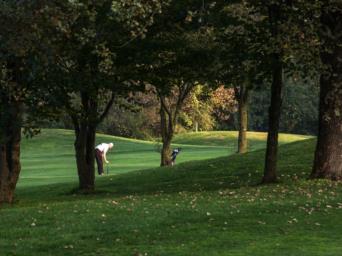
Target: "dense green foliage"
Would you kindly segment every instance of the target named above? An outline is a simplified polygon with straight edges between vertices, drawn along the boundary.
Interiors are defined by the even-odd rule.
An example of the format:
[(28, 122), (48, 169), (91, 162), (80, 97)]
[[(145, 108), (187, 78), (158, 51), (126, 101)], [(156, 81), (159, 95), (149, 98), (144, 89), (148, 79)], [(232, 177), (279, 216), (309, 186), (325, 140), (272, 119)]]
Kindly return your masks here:
[[(278, 131), (314, 134), (319, 130), (314, 163), (310, 177), (342, 181), (341, 146), (342, 100), (342, 53), (341, 48), (342, 4), (340, 0), (313, 1), (291, 0), (198, 1), (154, 0), (49, 0), (15, 1), (0, 1), (0, 204), (12, 202), (22, 165), (24, 170), (16, 195), (19, 200), (12, 208), (5, 206), (0, 213), (0, 249), (6, 255), (19, 254), (90, 255), (99, 254), (136, 255), (161, 254), (170, 255), (209, 254), (217, 255), (238, 254), (296, 254), (306, 255), (336, 254), (341, 251), (340, 228), (341, 182), (307, 181), (313, 162), (314, 139), (282, 146), (278, 152)], [(267, 150), (264, 158), (265, 134), (248, 133), (251, 153), (236, 155), (236, 132), (179, 134), (171, 145), (177, 130), (186, 129), (205, 130), (236, 127), (231, 118), (236, 108), (233, 97), (219, 102), (210, 100), (210, 94), (222, 83), (226, 88), (234, 88), (237, 101), (242, 106), (243, 91), (251, 91), (249, 129), (268, 131)], [(95, 191), (94, 147), (96, 143), (109, 140), (116, 143), (108, 176), (97, 179), (99, 189)], [(53, 120), (59, 117), (65, 120), (66, 126), (74, 128), (74, 134), (69, 131), (50, 130), (30, 141), (25, 140), (21, 156), (21, 140), (22, 128), (33, 133), (43, 119)], [(101, 135), (96, 138), (97, 129), (115, 134), (142, 138), (162, 135), (162, 151), (157, 143)], [(161, 166), (170, 165), (171, 146), (183, 148), (174, 168), (156, 168), (161, 150)], [(308, 138), (286, 135), (280, 138), (279, 143)], [(199, 84), (211, 87), (212, 91), (198, 92)], [(258, 186), (264, 167), (263, 183), (279, 183), (268, 186)], [(240, 115), (247, 121), (246, 108), (239, 108)], [(79, 191), (74, 190), (76, 182), (75, 168), (79, 179)], [(98, 126), (108, 114), (112, 115), (103, 126)], [(320, 97), (315, 85), (320, 76)], [(248, 127), (240, 125), (240, 134), (244, 134)], [(215, 112), (215, 107), (223, 112), (223, 118)], [(133, 95), (147, 93), (136, 100)], [(87, 197), (80, 192), (92, 193)]]
[[(99, 127), (99, 131), (112, 135), (144, 139), (150, 139), (154, 137), (158, 137), (159, 131), (159, 115), (158, 117), (159, 105), (157, 99), (147, 94), (143, 94), (138, 97), (133, 104), (128, 107), (119, 103), (115, 104), (104, 121)], [(309, 82), (293, 82), (287, 79), (285, 86), (283, 97), (283, 103), (282, 116), (280, 124), (281, 132), (290, 133), (309, 134), (313, 135), (317, 133), (318, 111), (318, 101), (319, 87)], [(195, 106), (193, 105), (200, 103), (198, 111), (203, 115), (198, 116), (199, 130), (205, 131), (212, 130), (236, 130), (238, 126), (237, 120), (236, 103), (234, 97), (234, 93), (220, 96), (220, 87), (209, 100), (207, 95), (199, 95), (191, 94), (184, 107), (181, 113), (177, 131), (181, 132), (188, 131), (194, 131), (194, 114), (189, 114)], [(267, 131), (267, 123), (268, 119), (267, 110), (269, 103), (270, 92), (268, 86), (259, 86), (251, 93), (249, 117), (249, 130), (254, 131)], [(54, 123), (46, 123), (44, 127), (63, 128), (71, 129), (71, 121), (65, 117), (64, 122)]]
[[(283, 104), (280, 125), (281, 132), (307, 134), (317, 134), (319, 91), (319, 87), (315, 84), (300, 82), (294, 82), (290, 80), (286, 80), (283, 96)], [(268, 118), (267, 114), (267, 110), (270, 100), (270, 92), (268, 87), (264, 88), (259, 87), (252, 92), (250, 101), (249, 124), (250, 130), (261, 131), (266, 131)]]

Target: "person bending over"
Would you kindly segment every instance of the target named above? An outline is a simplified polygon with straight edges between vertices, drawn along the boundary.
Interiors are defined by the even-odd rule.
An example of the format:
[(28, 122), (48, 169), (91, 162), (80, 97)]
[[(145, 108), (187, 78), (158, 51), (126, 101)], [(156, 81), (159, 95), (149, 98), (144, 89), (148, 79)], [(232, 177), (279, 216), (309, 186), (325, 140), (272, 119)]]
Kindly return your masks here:
[(108, 164), (110, 162), (108, 161), (107, 160), (106, 155), (108, 151), (109, 150), (113, 148), (114, 144), (112, 143), (102, 143), (98, 145), (97, 145), (95, 149), (95, 156), (97, 164), (98, 170), (98, 174), (100, 175), (104, 175), (103, 165), (103, 161)]
[(176, 158), (179, 153), (181, 150), (181, 148), (177, 148), (173, 150), (171, 156), (171, 165), (173, 166), (175, 164)]

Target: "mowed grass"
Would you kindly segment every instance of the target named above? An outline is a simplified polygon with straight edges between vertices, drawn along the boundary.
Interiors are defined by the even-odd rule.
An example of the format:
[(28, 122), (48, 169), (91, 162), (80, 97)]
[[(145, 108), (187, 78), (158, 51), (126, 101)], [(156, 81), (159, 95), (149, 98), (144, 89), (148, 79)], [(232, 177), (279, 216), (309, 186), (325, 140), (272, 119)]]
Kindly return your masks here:
[[(22, 145), (22, 163), (23, 169), (19, 183), (19, 187), (26, 186), (31, 186), (72, 181), (77, 181), (77, 175), (75, 163), (75, 154), (73, 145), (74, 141), (74, 132), (69, 130), (47, 129), (37, 136), (31, 139), (24, 139)], [(107, 154), (110, 164), (104, 168), (111, 175), (128, 172), (134, 170), (151, 168), (159, 166), (160, 160), (160, 156), (157, 151), (159, 147), (157, 143), (98, 134), (97, 139), (97, 143), (106, 142), (114, 142), (114, 149)], [(182, 147), (182, 152), (177, 158), (177, 163), (188, 161), (209, 159), (221, 156), (227, 156), (235, 153), (237, 149), (237, 132), (231, 131), (226, 132), (204, 132), (184, 134), (177, 135), (174, 140), (173, 147)], [(248, 132), (250, 150), (260, 149), (265, 147), (266, 133)], [(280, 144), (311, 138), (308, 136), (285, 134), (280, 134)]]
[[(211, 131), (209, 132), (199, 132), (185, 133), (177, 135), (173, 141), (175, 143), (195, 145), (220, 146), (224, 146), (230, 148), (232, 152), (236, 151), (238, 143), (237, 139), (238, 137), (238, 131)], [(265, 148), (266, 144), (267, 137), (267, 133), (261, 132), (248, 132), (247, 134), (249, 150), (254, 150), (258, 149)], [(312, 136), (299, 135), (293, 134), (280, 134), (279, 139), (279, 143), (282, 144), (313, 138)]]
[[(77, 175), (75, 163), (75, 154), (73, 145), (74, 141), (74, 135), (73, 131), (67, 130), (47, 129), (37, 136), (31, 139), (24, 139), (22, 145), (22, 174), (19, 183), (19, 187), (40, 185), (72, 181), (77, 181)], [(160, 155), (157, 151), (159, 147), (157, 143), (98, 134), (96, 143), (109, 142), (114, 142), (114, 149), (108, 152), (107, 158), (111, 163), (104, 168), (111, 175), (132, 171), (132, 170), (145, 169), (159, 166), (160, 160)], [(236, 149), (229, 147), (225, 147), (219, 144), (215, 146), (201, 145), (192, 145), (182, 144), (180, 140), (180, 144), (174, 144), (173, 147), (182, 147), (182, 152), (176, 161), (180, 163), (186, 161), (205, 159), (232, 154)]]
[[(0, 210), (0, 255), (178, 255), (303, 255), (342, 255), (342, 184), (338, 182), (320, 181), (310, 181), (306, 179), (310, 171), (315, 143), (314, 138), (281, 146), (279, 153), (279, 172), (280, 180), (278, 184), (263, 186), (258, 185), (262, 176), (264, 149), (242, 155), (233, 155), (204, 160), (181, 163), (171, 168), (152, 168), (103, 177), (97, 180), (97, 193), (93, 195), (80, 195), (69, 192), (77, 185), (73, 182), (39, 185), (35, 181), (31, 185), (23, 183), (18, 190), (19, 201), (13, 206), (6, 206)], [(51, 143), (63, 144), (69, 140), (62, 137), (55, 143), (51, 136)], [(55, 169), (64, 164), (65, 158), (55, 165)], [(147, 147), (150, 143), (144, 145), (136, 145), (135, 149)], [(31, 140), (25, 147), (24, 151), (31, 147)], [(59, 139), (60, 131), (54, 131)]]

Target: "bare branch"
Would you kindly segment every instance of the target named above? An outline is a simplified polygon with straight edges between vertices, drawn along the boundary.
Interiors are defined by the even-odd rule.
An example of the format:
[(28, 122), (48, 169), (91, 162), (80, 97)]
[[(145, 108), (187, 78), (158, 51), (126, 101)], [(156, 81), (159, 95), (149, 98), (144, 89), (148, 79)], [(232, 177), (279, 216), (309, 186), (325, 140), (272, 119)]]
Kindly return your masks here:
[(168, 115), (170, 117), (172, 117), (172, 113), (171, 112), (167, 106), (166, 101), (165, 103), (165, 99), (164, 97), (158, 89), (157, 92), (159, 98), (161, 102), (161, 105)]

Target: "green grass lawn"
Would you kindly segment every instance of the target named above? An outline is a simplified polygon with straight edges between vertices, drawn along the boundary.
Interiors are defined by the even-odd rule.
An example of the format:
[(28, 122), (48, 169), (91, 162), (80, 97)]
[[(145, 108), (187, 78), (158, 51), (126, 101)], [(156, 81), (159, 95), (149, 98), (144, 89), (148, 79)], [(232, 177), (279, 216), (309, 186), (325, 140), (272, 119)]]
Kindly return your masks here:
[[(173, 141), (175, 143), (196, 145), (219, 146), (224, 146), (230, 148), (232, 152), (236, 152), (237, 144), (238, 131), (211, 131), (209, 132), (185, 133), (177, 135)], [(248, 132), (249, 150), (254, 150), (258, 149), (265, 148), (266, 145), (267, 133), (259, 132)], [(280, 134), (279, 139), (279, 144), (289, 143), (306, 139), (312, 138), (312, 136), (308, 136), (291, 134)]]
[[(111, 161), (111, 175), (97, 179), (97, 193), (93, 195), (76, 195), (69, 192), (77, 185), (72, 155), (72, 132), (52, 129), (38, 137), (23, 144), (23, 173), (17, 193), (19, 201), (13, 206), (6, 206), (0, 210), (0, 255), (166, 255), (223, 255), (342, 255), (342, 184), (337, 182), (306, 180), (311, 168), (315, 140), (311, 139), (305, 140), (301, 137), (284, 136), (283, 142), (303, 140), (280, 146), (279, 165), (280, 183), (272, 185), (259, 186), (263, 168), (264, 150), (257, 150), (241, 156), (233, 153), (235, 149), (224, 148), (226, 141), (233, 143), (234, 135), (229, 140), (229, 133), (218, 133), (213, 136), (217, 143), (211, 144), (208, 134), (203, 133), (202, 137), (196, 134), (189, 135), (190, 139), (181, 134), (175, 141), (184, 149), (177, 165), (171, 168), (157, 168), (159, 160), (152, 143), (104, 136), (99, 136), (99, 141), (114, 141), (117, 147), (109, 157)], [(257, 148), (263, 144), (260, 133), (251, 141), (251, 148)], [(206, 160), (194, 161), (200, 158)]]
[[(40, 135), (31, 139), (24, 139), (22, 149), (22, 163), (23, 169), (18, 187), (40, 185), (65, 182), (70, 181), (77, 181), (77, 176), (75, 163), (73, 143), (74, 137), (73, 131), (65, 130), (55, 130), (43, 130)], [(157, 150), (157, 143), (131, 139), (122, 138), (99, 134), (97, 137), (97, 143), (106, 142), (114, 142), (114, 149), (107, 154), (107, 159), (111, 162), (108, 166), (110, 175), (114, 175), (134, 170), (158, 167), (160, 162), (160, 156)], [(236, 148), (231, 146), (230, 147), (224, 146), (224, 143), (219, 143), (215, 145), (200, 144), (190, 145), (186, 142), (182, 143), (182, 139), (178, 139), (174, 147), (182, 147), (182, 151), (177, 160), (177, 164), (186, 161), (209, 159), (220, 156), (227, 156), (235, 152)], [(229, 136), (223, 139), (232, 144), (236, 138)]]
[[(19, 187), (40, 185), (73, 181), (77, 181), (77, 175), (76, 171), (73, 145), (74, 135), (73, 131), (65, 130), (43, 130), (41, 134), (31, 139), (24, 139), (22, 147), (22, 161), (23, 169), (19, 183)], [(109, 152), (107, 157), (110, 162), (108, 166), (110, 175), (114, 175), (134, 170), (151, 168), (159, 166), (160, 160), (160, 155), (156, 152), (157, 147), (156, 143), (110, 136), (98, 134), (97, 143), (106, 142), (114, 142), (115, 145), (113, 150)], [(199, 133), (181, 134), (175, 137), (173, 147), (182, 147), (182, 151), (177, 159), (177, 163), (181, 163), (187, 161), (211, 159), (217, 157), (230, 155), (236, 152), (237, 148), (237, 132), (201, 132)], [(260, 149), (265, 147), (265, 143), (266, 133), (261, 133), (249, 132), (249, 139), (250, 150)], [(280, 143), (287, 143), (310, 138), (307, 136), (282, 134), (280, 137)]]

